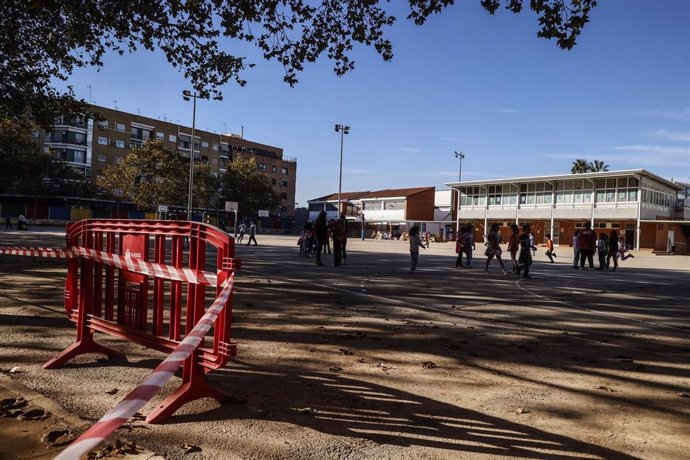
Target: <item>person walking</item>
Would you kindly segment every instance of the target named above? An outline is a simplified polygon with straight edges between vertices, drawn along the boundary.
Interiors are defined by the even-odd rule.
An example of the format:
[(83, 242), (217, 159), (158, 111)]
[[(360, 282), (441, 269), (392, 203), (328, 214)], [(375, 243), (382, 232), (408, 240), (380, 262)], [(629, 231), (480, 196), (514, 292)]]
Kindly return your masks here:
[(585, 260), (587, 260), (589, 265), (590, 270), (594, 270), (594, 265), (593, 258), (596, 246), (596, 233), (592, 230), (590, 222), (585, 222), (585, 228), (580, 232), (579, 239), (580, 261), (580, 269), (584, 271)]
[(474, 233), (475, 231), (474, 227), (471, 223), (467, 228), (465, 234), (465, 253), (467, 260), (467, 268), (472, 269), (472, 261), (473, 251), (476, 249), (475, 244), (475, 237)]
[(316, 254), (317, 259), (316, 262), (317, 265), (324, 265), (321, 260), (321, 254), (325, 247), (326, 243), (328, 239), (328, 231), (326, 219), (326, 211), (322, 210), (314, 223), (314, 227), (315, 235), (317, 243)]
[(500, 235), (500, 226), (498, 223), (494, 223), (491, 228), (491, 230), (487, 238), (488, 245), (485, 253), (487, 257), (485, 265), (485, 272), (489, 273), (488, 272), (488, 268), (491, 261), (494, 258), (494, 256), (499, 263), (502, 269), (504, 276), (507, 272), (503, 262), (501, 258), (502, 250), (500, 247), (501, 238)]
[(409, 230), (409, 239), (411, 259), (410, 273), (414, 273), (416, 269), (418, 262), (419, 252), (419, 248), (425, 248), (424, 244), (423, 244), (419, 235), (419, 226), (415, 225)]
[(619, 239), (618, 234), (616, 230), (612, 230), (609, 237), (608, 254), (606, 260), (606, 268), (609, 269), (611, 259), (613, 259), (614, 265), (614, 272), (618, 267), (618, 261)]
[(246, 231), (246, 226), (244, 222), (240, 224), (239, 229), (239, 235), (237, 241), (238, 243), (242, 243), (243, 238)]
[(513, 266), (512, 273), (517, 273), (518, 266), (517, 255), (520, 246), (519, 243), (519, 229), (517, 224), (511, 224), (511, 233), (507, 249), (510, 254), (511, 260)]
[(607, 262), (608, 243), (608, 239), (607, 235), (603, 232), (601, 232), (597, 241), (597, 253), (599, 261), (599, 266), (597, 270), (602, 270), (608, 267)]
[(455, 266), (457, 268), (463, 268), (462, 259), (463, 254), (465, 251), (466, 238), (466, 234), (467, 228), (463, 226), (459, 230), (456, 241), (456, 246), (455, 248), (457, 255)]
[(546, 242), (547, 248), (546, 253), (545, 253), (550, 260), (551, 263), (554, 263), (553, 257), (557, 257), (557, 256), (554, 251), (554, 244), (550, 234), (546, 234), (547, 241)]
[(533, 278), (529, 274), (529, 268), (532, 263), (532, 247), (530, 240), (530, 224), (523, 224), (522, 233), (519, 237), (520, 249), (518, 262), (519, 262), (517, 273), (519, 276), (522, 272), (522, 278), (529, 279)]
[(579, 269), (579, 261), (580, 257), (579, 244), (579, 237), (580, 231), (579, 229), (575, 231), (572, 241), (574, 257), (573, 262), (573, 269)]
[(254, 221), (251, 221), (249, 229), (249, 237), (247, 245), (248, 246), (250, 245), (253, 240), (256, 247), (258, 244), (256, 238), (256, 229), (257, 231), (256, 225)]

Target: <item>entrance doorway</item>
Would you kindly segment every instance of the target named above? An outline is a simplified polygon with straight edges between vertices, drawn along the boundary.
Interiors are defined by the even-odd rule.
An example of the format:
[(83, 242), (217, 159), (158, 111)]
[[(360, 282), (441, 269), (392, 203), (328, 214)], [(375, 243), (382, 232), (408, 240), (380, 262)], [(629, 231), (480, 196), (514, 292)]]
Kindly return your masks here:
[(631, 248), (635, 248), (635, 224), (626, 224), (625, 233), (625, 245)]

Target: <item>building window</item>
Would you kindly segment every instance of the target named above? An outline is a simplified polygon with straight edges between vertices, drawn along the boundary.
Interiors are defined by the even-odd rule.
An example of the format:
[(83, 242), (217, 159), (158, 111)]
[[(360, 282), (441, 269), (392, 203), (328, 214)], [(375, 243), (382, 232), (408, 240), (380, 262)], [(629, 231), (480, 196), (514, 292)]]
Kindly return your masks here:
[(168, 141), (171, 142), (176, 142), (177, 140), (177, 136), (172, 134), (168, 136)]
[(107, 161), (107, 157), (106, 154), (102, 153), (99, 153), (97, 156), (97, 161), (101, 162), (105, 162)]
[(108, 120), (100, 120), (98, 124), (100, 129), (107, 129), (109, 125), (109, 124)]
[(284, 175), (288, 175), (288, 168), (283, 167), (282, 169), (281, 167), (281, 173)]
[(31, 137), (34, 138), (38, 138), (40, 134), (39, 130), (35, 130), (31, 132)]
[(201, 143), (201, 147), (206, 148), (210, 147), (209, 146), (209, 143), (205, 141), (202, 141)]
[(116, 130), (120, 131), (124, 131), (126, 130), (126, 126), (125, 123), (119, 122), (117, 122), (116, 125)]
[(281, 184), (283, 187), (287, 187), (288, 186), (288, 182), (287, 180), (283, 180), (282, 182), (281, 180)]
[(108, 138), (106, 137), (99, 136), (98, 139), (98, 144), (101, 145), (107, 145), (108, 143)]
[(272, 167), (272, 172), (275, 173), (277, 172), (277, 168), (274, 164)]
[(165, 136), (164, 132), (157, 131), (156, 134), (156, 139), (158, 140), (162, 140), (166, 137)]
[(276, 179), (274, 178), (271, 179), (272, 185), (276, 185)]
[(264, 163), (258, 163), (257, 166), (260, 171), (267, 171), (267, 165)]
[(287, 206), (285, 205), (281, 205), (279, 208), (281, 212), (287, 212)]
[(116, 140), (115, 142), (115, 146), (118, 148), (125, 148), (125, 141), (123, 140)]
[(405, 200), (390, 200), (384, 202), (384, 209), (387, 210), (393, 210), (404, 209)]
[(220, 147), (219, 148), (219, 144), (214, 144), (216, 143), (212, 144), (212, 150), (214, 151), (218, 151)]
[(287, 194), (288, 193), (284, 192), (282, 193), (281, 194), (281, 198), (283, 199), (287, 199)]

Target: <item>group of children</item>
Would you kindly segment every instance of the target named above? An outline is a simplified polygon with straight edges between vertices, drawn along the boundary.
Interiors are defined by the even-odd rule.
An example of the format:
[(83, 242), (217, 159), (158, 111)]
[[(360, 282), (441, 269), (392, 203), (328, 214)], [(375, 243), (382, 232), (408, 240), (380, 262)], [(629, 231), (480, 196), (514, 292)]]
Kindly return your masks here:
[[(620, 241), (618, 234), (614, 229), (609, 236), (602, 232), (597, 241), (588, 222), (583, 231), (577, 230), (573, 239), (574, 256), (573, 268), (584, 268), (585, 260), (589, 261), (590, 269), (593, 269), (593, 256), (596, 251), (599, 258), (599, 271), (609, 267), (613, 260), (613, 270), (617, 269), (619, 259), (624, 260), (634, 256), (630, 254), (626, 254), (628, 247)], [(535, 238), (531, 231), (530, 224), (523, 224), (521, 234), (518, 225), (513, 224), (507, 250), (510, 254), (513, 267), (510, 273), (515, 273), (529, 279), (529, 269), (536, 250)], [(472, 225), (461, 227), (458, 233), (455, 249), (457, 255), (455, 268), (471, 268), (472, 254), (475, 248), (474, 239), (474, 229)], [(508, 273), (501, 257), (502, 253), (501, 245), (500, 224), (494, 223), (486, 238), (485, 263), (484, 269), (487, 273), (491, 262), (495, 258), (501, 267), (504, 275)], [(409, 238), (411, 258), (410, 272), (414, 273), (418, 262), (419, 248), (429, 247), (423, 244), (419, 235), (419, 226), (413, 226), (409, 232)], [(552, 264), (557, 256), (554, 249), (554, 243), (550, 234), (546, 234), (546, 255)], [(466, 258), (466, 265), (463, 265), (463, 254)]]

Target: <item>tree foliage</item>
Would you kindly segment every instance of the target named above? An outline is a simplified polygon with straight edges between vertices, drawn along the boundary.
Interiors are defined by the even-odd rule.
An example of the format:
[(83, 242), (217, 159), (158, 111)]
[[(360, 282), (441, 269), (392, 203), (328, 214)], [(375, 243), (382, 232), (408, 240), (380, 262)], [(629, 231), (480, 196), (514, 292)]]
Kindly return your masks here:
[(590, 172), (604, 172), (609, 170), (609, 165), (605, 164), (605, 162), (601, 160), (595, 160), (589, 164), (589, 168)]
[[(130, 150), (119, 164), (110, 165), (103, 171), (103, 176), (97, 183), (115, 197), (120, 189), (124, 200), (133, 202), (141, 209), (154, 209), (159, 205), (166, 205), (186, 207), (188, 192), (188, 165), (176, 152), (166, 148), (161, 141), (148, 141), (141, 147)], [(194, 163), (194, 206), (207, 207), (211, 198), (216, 196), (217, 184), (207, 164)]]
[(0, 193), (34, 195), (53, 195), (88, 196), (90, 192), (90, 184), (83, 174), (76, 171), (57, 155), (52, 152), (44, 152), (31, 136), (35, 126), (27, 121), (21, 119), (1, 118), (0, 123), (0, 163), (2, 170), (0, 177)]
[(219, 194), (222, 201), (238, 201), (238, 213), (243, 216), (254, 214), (261, 209), (273, 211), (280, 201), (279, 197), (274, 193), (269, 178), (260, 172), (254, 159), (245, 160), (239, 157), (235, 157), (228, 163), (226, 171), (220, 178), (221, 184)]
[(573, 161), (571, 169), (571, 174), (576, 174), (594, 172), (603, 172), (609, 170), (609, 165), (605, 164), (605, 162), (601, 160), (594, 160), (593, 162), (589, 162), (585, 159), (580, 158)]
[(38, 144), (31, 139), (32, 125), (25, 121), (2, 118), (0, 122), (0, 165), (2, 165), (2, 173), (0, 173), (0, 193), (34, 194), (40, 188), (49, 162), (49, 156), (41, 152)]
[[(310, 2), (291, 0), (223, 1), (217, 0), (99, 1), (50, 0), (34, 1), (5, 0), (0, 5), (0, 116), (26, 117), (48, 125), (52, 113), (79, 113), (70, 91), (62, 95), (50, 86), (53, 79), (66, 80), (76, 68), (88, 66), (101, 67), (106, 52), (113, 51), (121, 54), (139, 49), (161, 50), (172, 66), (181, 70), (200, 94), (220, 99), (222, 95), (219, 89), (231, 79), (244, 86), (244, 70), (254, 65), (245, 58), (229, 51), (231, 46), (246, 43), (259, 49), (265, 59), (279, 62), (284, 68), (283, 80), (293, 86), (306, 63), (313, 62), (325, 54), (333, 63), (335, 74), (342, 75), (354, 68), (351, 52), (356, 44), (371, 46), (386, 61), (393, 59), (393, 46), (384, 33), (397, 19), (386, 11), (392, 6), (381, 0), (361, 1), (325, 0)], [(514, 13), (520, 13), (525, 6), (538, 14), (540, 27), (538, 36), (556, 40), (560, 48), (571, 49), (598, 0), (481, 0), (481, 5), (492, 15), (502, 6)], [(421, 26), (428, 18), (453, 4), (455, 0), (409, 0), (409, 19)]]

